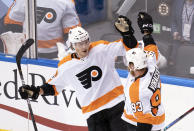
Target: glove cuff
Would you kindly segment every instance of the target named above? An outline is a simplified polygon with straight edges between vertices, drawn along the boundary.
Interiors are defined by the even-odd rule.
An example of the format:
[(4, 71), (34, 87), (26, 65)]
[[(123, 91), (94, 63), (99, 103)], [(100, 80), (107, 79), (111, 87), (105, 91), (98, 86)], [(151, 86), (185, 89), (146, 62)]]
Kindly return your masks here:
[(32, 85), (31, 88), (33, 87), (35, 89), (34, 92), (34, 93), (31, 98), (33, 99), (37, 99), (39, 97), (40, 87), (38, 87), (40, 86), (36, 87)]
[(151, 34), (146, 34), (148, 35), (144, 35), (143, 38), (144, 46), (146, 46), (150, 44), (152, 44), (156, 45), (156, 44)]
[(133, 48), (136, 47), (137, 43), (137, 41), (135, 37), (133, 36), (135, 35), (127, 35), (123, 36), (123, 41), (125, 45), (129, 48)]
[(41, 88), (43, 90), (44, 94), (41, 96), (55, 95), (55, 91), (52, 85), (46, 83), (41, 86), (38, 87)]

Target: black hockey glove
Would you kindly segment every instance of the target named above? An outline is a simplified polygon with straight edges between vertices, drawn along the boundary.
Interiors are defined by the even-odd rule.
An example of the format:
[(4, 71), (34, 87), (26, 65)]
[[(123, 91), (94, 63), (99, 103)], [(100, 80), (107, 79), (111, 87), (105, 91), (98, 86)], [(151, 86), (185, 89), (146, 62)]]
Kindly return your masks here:
[(153, 31), (153, 24), (152, 17), (148, 14), (144, 12), (139, 12), (137, 20), (138, 25), (141, 31), (141, 33), (147, 32), (147, 33), (151, 34)]
[(19, 90), (18, 90), (22, 99), (26, 99), (31, 98), (36, 100), (38, 98), (40, 90), (40, 87), (38, 87), (36, 88), (35, 86), (31, 85), (32, 86), (26, 85), (19, 87)]
[(115, 26), (115, 27), (119, 33), (123, 36), (129, 35), (133, 35), (134, 34), (134, 30), (131, 25), (131, 22), (127, 17), (120, 15), (117, 20), (116, 20), (114, 24)]

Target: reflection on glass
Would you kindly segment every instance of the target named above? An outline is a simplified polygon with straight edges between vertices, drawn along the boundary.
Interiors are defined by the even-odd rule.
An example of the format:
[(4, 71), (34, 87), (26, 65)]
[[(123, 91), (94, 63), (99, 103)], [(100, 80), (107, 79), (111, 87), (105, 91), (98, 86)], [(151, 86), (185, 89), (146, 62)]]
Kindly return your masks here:
[[(36, 12), (38, 48), (38, 54), (39, 58), (58, 59), (58, 49), (65, 51), (72, 45), (67, 42), (67, 34), (70, 28), (80, 25), (84, 26), (88, 30), (91, 35), (91, 41), (102, 39), (110, 41), (115, 40), (120, 38), (114, 29), (113, 22), (117, 16), (115, 13), (122, 4), (123, 0), (116, 1), (110, 5), (109, 0), (105, 1), (106, 0), (75, 0), (74, 2), (67, 4), (63, 1), (59, 0), (42, 0), (37, 0), (37, 5)], [(194, 10), (194, 4), (193, 0), (171, 0), (137, 0), (127, 15), (132, 21), (133, 26), (135, 30), (135, 34), (138, 40), (142, 40), (142, 35), (140, 34), (136, 24), (137, 12), (146, 10), (153, 17), (154, 25), (154, 29), (153, 36), (159, 48), (160, 52), (167, 60), (167, 67), (160, 69), (161, 74), (192, 78), (194, 78), (193, 69), (194, 63), (191, 59), (194, 57), (192, 52), (194, 49)], [(24, 0), (19, 0), (13, 4), (13, 0), (0, 0), (0, 32), (1, 36), (0, 45), (0, 52), (10, 54), (14, 54), (25, 39), (25, 29), (27, 28), (25, 22), (25, 10), (24, 8), (25, 4)], [(122, 58), (118, 58), (116, 64), (118, 68), (126, 69), (122, 61)], [(107, 7), (111, 7), (111, 11), (112, 19), (108, 19), (107, 14), (110, 13)], [(56, 42), (60, 42), (59, 46), (57, 46)], [(8, 11), (9, 7), (13, 7)]]
[(1, 37), (0, 44), (0, 50), (1, 52), (6, 54), (15, 55), (19, 49), (22, 43), (23, 42), (25, 41), (25, 37), (23, 33), (21, 33), (22, 31), (22, 24), (19, 20), (17, 21), (13, 21), (15, 20), (11, 19), (12, 14), (9, 14), (13, 12), (11, 12), (11, 8), (14, 6), (15, 2), (13, 2), (13, 0), (4, 0), (0, 1), (0, 20), (0, 39)]

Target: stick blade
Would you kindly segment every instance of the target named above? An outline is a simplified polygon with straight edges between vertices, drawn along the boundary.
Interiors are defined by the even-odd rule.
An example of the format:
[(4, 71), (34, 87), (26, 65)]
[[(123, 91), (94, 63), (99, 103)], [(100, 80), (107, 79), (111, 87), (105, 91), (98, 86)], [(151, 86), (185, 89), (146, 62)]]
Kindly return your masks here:
[(34, 42), (34, 40), (30, 38), (31, 39), (26, 40), (24, 44), (23, 44), (19, 50), (16, 55), (16, 62), (19, 62), (21, 58), (26, 51)]

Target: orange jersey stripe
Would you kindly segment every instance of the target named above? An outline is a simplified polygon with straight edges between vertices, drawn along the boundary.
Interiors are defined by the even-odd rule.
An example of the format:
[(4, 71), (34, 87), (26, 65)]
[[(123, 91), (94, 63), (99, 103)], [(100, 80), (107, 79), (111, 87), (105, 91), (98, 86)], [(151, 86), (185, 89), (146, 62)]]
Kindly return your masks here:
[(70, 54), (65, 57), (58, 63), (58, 67), (65, 63), (66, 62), (72, 60), (71, 54)]
[(105, 44), (105, 45), (109, 44), (109, 42), (104, 40), (98, 40), (100, 41), (91, 42), (90, 45), (89, 50), (90, 50), (94, 47), (100, 44)]
[(87, 106), (83, 107), (82, 106), (82, 111), (83, 113), (87, 113), (95, 110), (111, 101), (120, 95), (122, 95), (124, 93), (123, 90), (123, 86), (121, 86), (123, 85), (119, 86), (115, 88), (106, 94), (101, 97), (97, 99)]
[[(107, 45), (113, 43), (111, 42), (106, 41), (104, 40), (100, 40), (98, 41), (92, 42), (90, 45), (89, 50), (90, 50), (94, 47), (100, 44), (104, 44)], [(132, 48), (128, 48), (124, 43), (122, 39), (120, 39), (113, 42), (117, 42), (121, 41), (122, 42), (124, 47), (126, 50), (127, 51), (131, 49)], [(139, 44), (138, 42), (135, 48), (139, 46)]]
[(4, 24), (14, 24), (21, 25), (22, 27), (23, 23), (21, 22), (20, 22), (10, 19), (9, 16), (11, 10), (15, 3), (13, 3), (17, 0), (14, 0), (14, 1), (10, 8), (9, 8), (7, 13), (4, 19)]
[(159, 54), (157, 46), (152, 44), (150, 44), (144, 47), (145, 52), (146, 51), (153, 51), (154, 52), (156, 56), (156, 60), (158, 60), (158, 56)]
[(67, 33), (69, 33), (69, 30), (74, 28), (78, 26), (82, 27), (81, 26), (81, 22), (79, 20), (79, 24), (76, 25), (71, 27), (64, 28), (63, 32), (66, 34)]
[(57, 70), (54, 76), (47, 81), (46, 83), (49, 83), (52, 79), (52, 78), (57, 76), (58, 74), (58, 70)]
[(57, 45), (55, 44), (58, 42), (64, 42), (64, 40), (61, 36), (61, 38), (57, 38), (52, 40), (38, 40), (38, 47), (41, 48), (49, 48)]
[(55, 85), (52, 86), (55, 92), (54, 96), (56, 96), (60, 93), (58, 93)]
[[(131, 103), (136, 103), (140, 101), (139, 98), (139, 87), (140, 79), (137, 79), (136, 81), (132, 83), (131, 87), (129, 89), (129, 93), (131, 101)], [(143, 113), (140, 111), (136, 111), (134, 114), (136, 117), (141, 116), (142, 116)], [(139, 106), (136, 106), (136, 110), (140, 109), (139, 108)]]
[(149, 114), (143, 114), (143, 116), (142, 117), (138, 117), (138, 119), (134, 118), (133, 115), (129, 115), (125, 112), (127, 111), (125, 109), (124, 112), (125, 117), (129, 119), (130, 120), (135, 121), (133, 122), (145, 123), (158, 125), (164, 122), (165, 118), (165, 114), (163, 114), (160, 116), (152, 116), (152, 115), (148, 113)]

